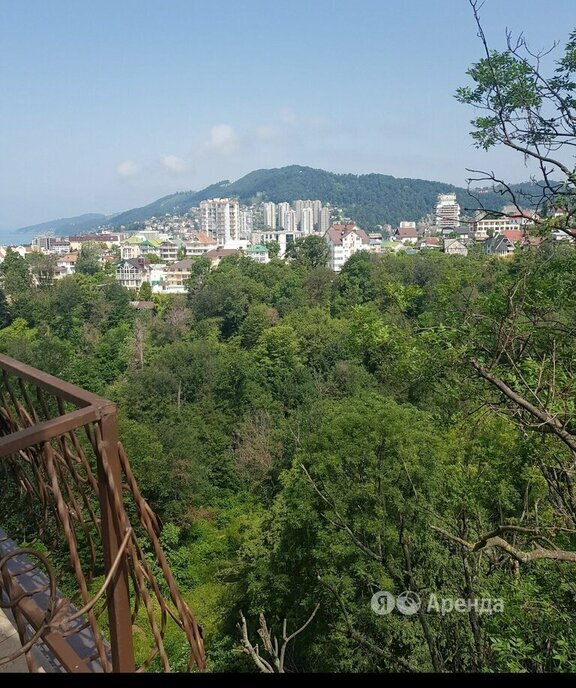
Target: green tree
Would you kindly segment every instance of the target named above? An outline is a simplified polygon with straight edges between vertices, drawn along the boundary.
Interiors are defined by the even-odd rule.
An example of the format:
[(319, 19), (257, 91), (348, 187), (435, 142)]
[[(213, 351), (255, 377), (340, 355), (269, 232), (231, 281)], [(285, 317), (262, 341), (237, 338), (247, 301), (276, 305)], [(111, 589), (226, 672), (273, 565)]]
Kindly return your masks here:
[[(576, 215), (576, 168), (564, 152), (572, 150), (576, 142), (576, 30), (572, 31), (560, 57), (551, 73), (545, 73), (543, 65), (544, 51), (534, 52), (522, 35), (515, 41), (509, 33), (506, 50), (500, 51), (490, 48), (480, 20), (479, 11), (482, 4), (477, 0), (469, 0), (472, 7), (484, 53), (484, 57), (471, 67), (467, 73), (474, 84), (459, 88), (455, 94), (459, 102), (472, 106), (479, 110), (479, 116), (472, 120), (473, 130), (471, 134), (477, 147), (487, 150), (500, 145), (509, 148), (535, 164), (542, 177), (537, 194), (508, 193), (519, 211), (521, 203), (535, 205), (537, 209), (546, 212), (547, 207), (559, 209), (562, 213), (553, 218), (546, 218), (542, 224), (542, 230), (559, 229), (573, 236), (574, 219)], [(480, 180), (489, 181), (510, 192), (510, 186), (490, 173), (485, 173)]]
[(287, 246), (286, 253), (286, 257), (293, 260), (295, 265), (308, 269), (327, 266), (328, 261), (329, 251), (327, 243), (323, 237), (314, 235), (310, 235), (305, 237), (299, 238)]
[(275, 241), (270, 241), (265, 244), (267, 249), (268, 249), (270, 259), (277, 258), (279, 255), (280, 250), (280, 246), (279, 242)]
[(12, 320), (10, 310), (7, 301), (6, 296), (3, 289), (0, 289), (0, 329), (5, 327), (10, 324)]
[(76, 264), (76, 272), (80, 274), (89, 275), (94, 275), (102, 270), (102, 266), (100, 262), (100, 256), (101, 250), (96, 242), (83, 242)]
[(0, 265), (0, 274), (2, 281), (2, 285), (5, 293), (11, 297), (15, 297), (18, 294), (30, 290), (32, 286), (32, 277), (29, 265), (26, 260), (10, 248), (8, 247), (4, 260)]
[(186, 282), (187, 291), (190, 297), (192, 297), (203, 289), (207, 282), (208, 275), (212, 266), (210, 259), (204, 256), (198, 256), (192, 260), (190, 271), (190, 277)]
[(138, 297), (140, 301), (152, 301), (152, 288), (149, 282), (143, 282), (140, 287)]
[(243, 346), (247, 348), (252, 348), (257, 344), (262, 333), (269, 328), (277, 324), (279, 320), (277, 311), (266, 304), (257, 303), (251, 305), (248, 310), (246, 316), (239, 329), (239, 335)]
[(39, 286), (44, 287), (51, 285), (54, 279), (54, 273), (56, 266), (56, 257), (52, 255), (47, 255), (36, 251), (27, 255), (26, 259), (29, 263), (31, 272)]

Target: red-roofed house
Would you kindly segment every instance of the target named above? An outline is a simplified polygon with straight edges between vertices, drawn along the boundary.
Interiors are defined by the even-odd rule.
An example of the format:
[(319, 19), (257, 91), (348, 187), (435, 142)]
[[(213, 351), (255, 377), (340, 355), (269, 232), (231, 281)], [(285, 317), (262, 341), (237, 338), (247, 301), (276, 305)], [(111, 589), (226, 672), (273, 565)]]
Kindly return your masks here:
[(428, 236), (430, 237), (424, 237), (420, 242), (418, 247), (422, 249), (426, 248), (431, 249), (440, 249), (440, 240), (438, 237), (434, 237)]
[(204, 255), (211, 260), (212, 267), (217, 267), (222, 259), (226, 257), (239, 254), (239, 249), (233, 249), (217, 248), (206, 252)]
[(347, 260), (358, 251), (363, 250), (370, 250), (370, 240), (366, 232), (353, 223), (348, 223), (344, 224), (333, 224), (324, 235), (329, 247), (329, 267), (335, 271), (340, 271)]
[(205, 233), (196, 233), (194, 237), (191, 241), (187, 241), (185, 245), (186, 247), (186, 257), (193, 257), (202, 255), (211, 250), (217, 248), (217, 241), (212, 238)]
[(397, 231), (396, 238), (400, 241), (405, 244), (416, 244), (418, 239), (418, 235), (416, 227), (411, 226), (407, 227), (400, 226)]
[(504, 230), (500, 232), (501, 235), (506, 237), (512, 244), (519, 243), (524, 243), (526, 235), (524, 231), (519, 229), (507, 229), (509, 230)]
[(61, 269), (61, 275), (63, 276), (70, 275), (75, 273), (75, 268), (78, 257), (78, 253), (72, 253), (59, 257), (56, 262), (57, 267)]

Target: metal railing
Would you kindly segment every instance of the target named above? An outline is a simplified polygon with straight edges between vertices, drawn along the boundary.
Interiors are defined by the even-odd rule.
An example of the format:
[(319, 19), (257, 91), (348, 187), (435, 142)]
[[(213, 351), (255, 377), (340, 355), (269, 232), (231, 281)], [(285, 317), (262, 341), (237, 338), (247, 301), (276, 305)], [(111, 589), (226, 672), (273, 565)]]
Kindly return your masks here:
[[(141, 494), (118, 435), (116, 408), (112, 402), (6, 356), (0, 355), (0, 524), (5, 532), (0, 531), (0, 606), (7, 608), (13, 617), (30, 671), (36, 668), (31, 649), (41, 644), (66, 671), (98, 671), (171, 670), (174, 656), (179, 670), (205, 669), (202, 633), (180, 592), (160, 544), (158, 520)], [(0, 649), (0, 665), (12, 658), (2, 658)]]

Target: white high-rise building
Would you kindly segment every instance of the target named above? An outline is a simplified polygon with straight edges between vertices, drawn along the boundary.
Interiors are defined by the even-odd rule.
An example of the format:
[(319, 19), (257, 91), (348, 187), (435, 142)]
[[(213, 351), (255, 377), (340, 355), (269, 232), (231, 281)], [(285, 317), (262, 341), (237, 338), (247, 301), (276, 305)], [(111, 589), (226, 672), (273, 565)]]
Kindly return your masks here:
[(329, 207), (325, 206), (321, 208), (319, 219), (319, 232), (323, 234), (327, 231), (331, 224), (331, 215)]
[(297, 230), (296, 211), (290, 209), (285, 211), (282, 218), (282, 222), (281, 226), (287, 231), (292, 232), (298, 231)]
[(248, 239), (252, 233), (253, 227), (253, 212), (252, 208), (248, 207), (244, 207), (239, 210), (239, 234), (241, 239)]
[(456, 199), (456, 194), (451, 193), (449, 194), (439, 194), (436, 207), (436, 226), (439, 228), (443, 228), (456, 227), (460, 225), (460, 207)]
[(302, 211), (304, 207), (304, 201), (302, 200), (295, 200), (292, 205), (295, 212), (296, 220), (297, 224), (301, 223)]
[(301, 212), (300, 227), (300, 231), (304, 234), (310, 234), (313, 230), (313, 212), (312, 208), (308, 207), (304, 207)]
[(276, 204), (271, 202), (263, 203), (263, 219), (265, 228), (275, 229), (277, 225), (276, 216), (277, 209), (276, 208)]
[(240, 219), (239, 204), (236, 199), (220, 198), (216, 198), (203, 201), (200, 204), (200, 221), (201, 231), (207, 234), (211, 237), (216, 240), (219, 246), (224, 246), (226, 243), (240, 239)]
[(277, 204), (278, 221), (277, 226), (280, 228), (285, 228), (283, 223), (285, 214), (290, 211), (290, 204), (286, 202), (281, 202)]
[(313, 217), (313, 221), (315, 228), (319, 230), (320, 219), (320, 215), (322, 208), (322, 204), (320, 200), (312, 200)]

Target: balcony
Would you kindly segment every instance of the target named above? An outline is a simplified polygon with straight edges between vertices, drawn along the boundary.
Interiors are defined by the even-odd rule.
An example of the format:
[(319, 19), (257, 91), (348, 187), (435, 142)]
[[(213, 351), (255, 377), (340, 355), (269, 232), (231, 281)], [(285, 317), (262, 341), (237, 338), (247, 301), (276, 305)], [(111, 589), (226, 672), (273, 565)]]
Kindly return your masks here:
[(118, 435), (116, 408), (112, 402), (10, 358), (0, 354), (0, 490), (0, 671), (23, 666), (29, 671), (68, 672), (203, 671), (205, 660), (201, 630), (179, 591), (159, 541), (160, 522), (141, 494)]

